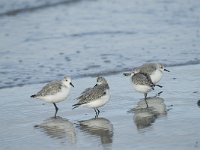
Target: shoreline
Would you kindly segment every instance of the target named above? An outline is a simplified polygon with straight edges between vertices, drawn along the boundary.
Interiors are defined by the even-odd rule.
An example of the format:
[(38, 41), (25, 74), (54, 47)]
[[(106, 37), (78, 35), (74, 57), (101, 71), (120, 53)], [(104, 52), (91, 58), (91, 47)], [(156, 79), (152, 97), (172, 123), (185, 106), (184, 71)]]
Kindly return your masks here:
[[(118, 70), (114, 70), (104, 71), (97, 73), (86, 74), (74, 76), (71, 77), (75, 80), (85, 78), (94, 78), (98, 76), (108, 76), (119, 75), (123, 73), (123, 72), (130, 71), (131, 71), (134, 67), (135, 68), (134, 66), (131, 70), (131, 68), (126, 68)], [(25, 83), (21, 83), (17, 85), (12, 85), (4, 86), (0, 87), (0, 91), (2, 89), (10, 88), (21, 87), (28, 85), (43, 84), (47, 83), (53, 80), (45, 80), (47, 81), (37, 82)], [(180, 63), (182, 64), (174, 65), (166, 65), (166, 67), (172, 68), (192, 66), (200, 65), (199, 63), (193, 63), (195, 64), (191, 63), (190, 64), (184, 63)], [(62, 79), (61, 75), (59, 78), (58, 78), (54, 80), (61, 79)], [(64, 78), (64, 73), (63, 76)]]

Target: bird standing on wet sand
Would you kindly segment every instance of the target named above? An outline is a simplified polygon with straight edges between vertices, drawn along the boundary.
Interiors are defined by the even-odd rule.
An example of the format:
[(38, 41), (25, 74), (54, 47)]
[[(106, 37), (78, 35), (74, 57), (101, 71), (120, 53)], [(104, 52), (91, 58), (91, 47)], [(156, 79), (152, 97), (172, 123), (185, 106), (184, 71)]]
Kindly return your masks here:
[(71, 86), (74, 87), (74, 86), (71, 81), (71, 78), (69, 77), (64, 77), (64, 79), (62, 80), (57, 80), (49, 82), (48, 84), (43, 87), (41, 91), (40, 91), (36, 94), (32, 95), (31, 98), (35, 98), (40, 99), (53, 104), (55, 108), (55, 118), (58, 111), (58, 106), (57, 108), (56, 103), (63, 101), (68, 97), (71, 87)]
[(143, 64), (143, 65), (138, 67), (133, 70), (134, 73), (139, 73), (137, 72), (148, 74), (150, 76), (151, 80), (154, 84), (158, 83), (161, 79), (163, 75), (164, 70), (165, 71), (170, 72), (170, 71), (164, 68), (164, 65), (157, 63), (145, 63), (147, 64)]
[(88, 88), (84, 91), (81, 94), (81, 95), (76, 99), (80, 101), (79, 102), (73, 105), (73, 109), (78, 107), (81, 106), (85, 106), (94, 109), (96, 114), (95, 118), (97, 118), (100, 112), (98, 108), (106, 104), (108, 101), (110, 97), (109, 86), (105, 78), (101, 77), (98, 77), (97, 80), (97, 84), (92, 88)]
[(134, 89), (139, 92), (144, 93), (144, 99), (148, 109), (148, 104), (146, 100), (147, 96), (147, 92), (148, 93), (153, 90), (154, 90), (154, 87), (157, 86), (161, 88), (163, 86), (157, 85), (155, 85), (151, 80), (150, 76), (148, 74), (142, 73), (138, 72), (140, 73), (136, 73), (132, 72), (131, 74), (126, 74), (124, 73), (125, 76), (129, 76), (129, 75), (131, 76), (131, 80), (133, 84)]

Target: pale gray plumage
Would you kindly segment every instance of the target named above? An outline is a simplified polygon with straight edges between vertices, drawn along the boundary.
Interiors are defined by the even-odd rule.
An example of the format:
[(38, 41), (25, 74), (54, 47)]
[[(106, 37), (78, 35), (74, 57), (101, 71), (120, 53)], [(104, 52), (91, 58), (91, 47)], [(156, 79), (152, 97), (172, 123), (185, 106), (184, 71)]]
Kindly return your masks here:
[(109, 90), (109, 86), (106, 80), (102, 77), (98, 77), (97, 79), (97, 83), (94, 87), (90, 88), (88, 88), (82, 92), (80, 96), (76, 99), (79, 100), (78, 103), (77, 103), (73, 105), (73, 109), (79, 107), (81, 105), (86, 106), (92, 108), (94, 108), (96, 115), (95, 117), (99, 117), (98, 116), (100, 112), (98, 109), (100, 107), (106, 104), (108, 101), (110, 97)]
[(149, 64), (144, 64), (136, 69), (137, 70), (138, 68), (140, 72), (143, 73), (148, 73), (146, 74), (151, 75), (159, 66), (163, 66), (161, 64), (151, 63), (147, 63)]
[(57, 80), (54, 81), (52, 81), (50, 82), (41, 89), (43, 90), (41, 90), (34, 96), (38, 97), (36, 96), (41, 96), (52, 95), (58, 93), (60, 90), (61, 92), (62, 86), (66, 87), (65, 86), (62, 82), (63, 81)]
[(106, 84), (96, 85), (92, 88), (88, 88), (84, 91), (81, 93), (83, 94), (76, 99), (80, 101), (76, 104), (82, 105), (80, 104), (83, 104), (88, 103), (101, 97), (106, 94), (106, 90), (110, 88), (109, 87), (107, 83), (108, 82), (104, 83)]
[[(140, 66), (133, 69), (134, 74), (135, 73), (140, 73), (138, 72), (143, 73), (150, 75), (155, 71), (156, 71), (156, 70), (159, 66), (163, 66), (164, 65), (153, 63), (147, 63), (149, 64), (144, 64)], [(122, 74), (124, 74), (124, 76), (130, 76), (131, 74), (131, 72), (127, 72)]]
[(163, 64), (157, 63), (146, 63), (148, 64), (144, 64), (136, 68), (134, 68), (132, 72), (124, 73), (125, 76), (129, 76), (133, 73), (140, 73), (138, 72), (148, 74), (150, 76), (151, 80), (154, 84), (158, 83), (161, 79), (163, 75), (164, 70), (165, 71), (169, 72), (169, 70), (165, 69)]
[(57, 108), (56, 103), (60, 102), (64, 100), (68, 97), (71, 86), (74, 87), (74, 86), (71, 81), (71, 78), (66, 76), (65, 76), (63, 80), (58, 80), (52, 81), (50, 82), (41, 89), (37, 94), (31, 95), (31, 98), (35, 98), (43, 100), (53, 104), (55, 108), (55, 118), (58, 111), (58, 106)]
[(147, 96), (147, 93), (151, 91), (152, 89), (153, 91), (155, 86), (163, 87), (159, 85), (155, 85), (152, 81), (151, 78), (148, 74), (139, 72), (140, 73), (132, 73), (131, 78), (132, 81), (136, 90), (140, 92), (144, 93), (145, 99), (145, 101), (148, 108), (148, 104), (146, 100)]
[(131, 77), (132, 81), (135, 85), (146, 85), (152, 87), (156, 86), (152, 83), (150, 76), (147, 74), (141, 73), (137, 73), (135, 74)]
[[(80, 94), (83, 95), (92, 89), (93, 88), (87, 88)], [(77, 99), (78, 99), (78, 98), (77, 97)]]

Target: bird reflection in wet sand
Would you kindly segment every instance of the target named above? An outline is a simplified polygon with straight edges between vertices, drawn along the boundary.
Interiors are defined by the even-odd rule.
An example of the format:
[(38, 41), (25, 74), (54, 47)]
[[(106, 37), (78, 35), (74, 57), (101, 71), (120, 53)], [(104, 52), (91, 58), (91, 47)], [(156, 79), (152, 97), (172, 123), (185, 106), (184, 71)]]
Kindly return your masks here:
[(41, 123), (41, 124), (33, 126), (37, 129), (39, 129), (43, 132), (48, 136), (52, 138), (59, 139), (64, 139), (64, 142), (66, 139), (69, 143), (73, 144), (76, 143), (76, 136), (75, 129), (72, 123), (68, 120), (58, 116), (59, 117), (52, 117), (45, 120)]
[(138, 102), (137, 107), (132, 109), (128, 112), (134, 112), (134, 121), (138, 129), (140, 129), (151, 126), (151, 125), (159, 116), (163, 116), (167, 115), (167, 111), (166, 106), (164, 102), (164, 99), (159, 97), (151, 97), (147, 98), (147, 99), (149, 107), (147, 108), (146, 109), (146, 104), (143, 98), (141, 101)]
[(112, 143), (113, 133), (113, 126), (109, 120), (104, 118), (95, 118), (87, 120), (79, 121), (79, 126), (80, 130), (91, 135), (94, 135), (101, 138), (101, 143), (104, 144), (108, 144)]

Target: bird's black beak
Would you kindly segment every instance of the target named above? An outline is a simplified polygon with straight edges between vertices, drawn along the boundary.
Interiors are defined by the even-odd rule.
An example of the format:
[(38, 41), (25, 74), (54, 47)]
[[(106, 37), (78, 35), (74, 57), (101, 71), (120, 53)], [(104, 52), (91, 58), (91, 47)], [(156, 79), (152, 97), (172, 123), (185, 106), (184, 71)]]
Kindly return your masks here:
[(73, 88), (74, 86), (71, 81), (70, 84)]
[(95, 87), (99, 84), (95, 84), (95, 86), (93, 87)]
[(165, 69), (163, 70), (169, 72), (171, 72), (169, 70)]

